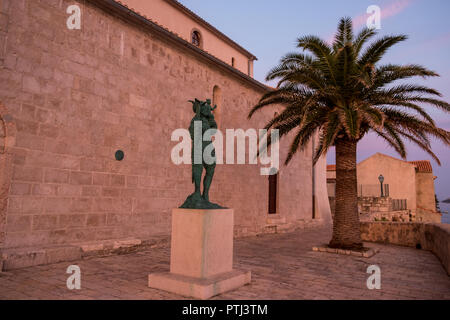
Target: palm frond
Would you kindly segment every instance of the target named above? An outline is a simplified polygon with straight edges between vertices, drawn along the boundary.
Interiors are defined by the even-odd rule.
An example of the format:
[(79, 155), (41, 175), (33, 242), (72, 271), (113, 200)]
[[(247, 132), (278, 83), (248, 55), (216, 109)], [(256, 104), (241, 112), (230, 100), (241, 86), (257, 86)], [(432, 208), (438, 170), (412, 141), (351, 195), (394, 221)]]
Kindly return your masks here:
[(339, 23), (337, 32), (334, 39), (333, 48), (335, 52), (347, 45), (348, 43), (353, 41), (353, 31), (352, 22), (351, 18), (347, 17), (345, 17), (341, 19)]
[(374, 30), (375, 29), (365, 27), (359, 34), (358, 34), (354, 41), (354, 51), (356, 56), (358, 57), (361, 50), (366, 42), (378, 33)]
[(406, 40), (408, 36), (402, 35), (398, 36), (386, 36), (370, 45), (367, 49), (363, 54), (357, 63), (362, 67), (370, 67), (374, 66), (378, 62), (379, 62), (388, 49), (398, 43)]

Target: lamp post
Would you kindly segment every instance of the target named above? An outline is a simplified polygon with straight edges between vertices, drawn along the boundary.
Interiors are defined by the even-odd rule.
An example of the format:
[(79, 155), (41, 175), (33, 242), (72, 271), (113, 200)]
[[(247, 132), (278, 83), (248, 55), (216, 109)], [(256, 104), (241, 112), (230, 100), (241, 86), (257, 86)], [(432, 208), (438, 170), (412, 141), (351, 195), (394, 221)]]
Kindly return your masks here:
[(380, 181), (381, 193), (381, 197), (384, 197), (383, 186), (384, 178), (382, 174), (380, 174), (379, 178), (378, 176), (379, 183)]

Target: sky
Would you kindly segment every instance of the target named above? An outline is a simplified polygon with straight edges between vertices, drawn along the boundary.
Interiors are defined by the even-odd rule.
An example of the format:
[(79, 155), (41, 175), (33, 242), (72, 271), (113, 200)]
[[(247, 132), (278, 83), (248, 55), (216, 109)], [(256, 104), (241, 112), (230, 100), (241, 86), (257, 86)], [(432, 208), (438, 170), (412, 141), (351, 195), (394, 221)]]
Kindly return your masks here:
[[(298, 51), (296, 47), (296, 38), (306, 35), (315, 35), (327, 40), (332, 39), (340, 18), (345, 16), (352, 17), (357, 30), (365, 25), (368, 17), (367, 8), (373, 4), (381, 8), (381, 28), (378, 36), (393, 34), (408, 34), (408, 40), (395, 46), (387, 54), (381, 63), (410, 64), (420, 64), (440, 74), (441, 77), (426, 80), (412, 79), (410, 83), (424, 84), (441, 92), (444, 100), (450, 102), (450, 19), (448, 15), (450, 11), (450, 1), (446, 0), (318, 0), (311, 1), (295, 0), (179, 0), (185, 5), (239, 44), (258, 57), (254, 67), (254, 77), (265, 84), (265, 77), (269, 70), (277, 64), (282, 56), (289, 52)], [(435, 182), (438, 199), (442, 200), (450, 198), (450, 148), (436, 141), (431, 146), (441, 161), (441, 167), (427, 154), (412, 144), (407, 144), (407, 160), (432, 160), (434, 174), (438, 177)], [(358, 144), (358, 162), (378, 152), (400, 157), (380, 139), (373, 135), (368, 135)], [(425, 105), (426, 109), (440, 127), (450, 131), (450, 113), (445, 113)], [(335, 163), (334, 149), (329, 151), (328, 158), (329, 165)]]

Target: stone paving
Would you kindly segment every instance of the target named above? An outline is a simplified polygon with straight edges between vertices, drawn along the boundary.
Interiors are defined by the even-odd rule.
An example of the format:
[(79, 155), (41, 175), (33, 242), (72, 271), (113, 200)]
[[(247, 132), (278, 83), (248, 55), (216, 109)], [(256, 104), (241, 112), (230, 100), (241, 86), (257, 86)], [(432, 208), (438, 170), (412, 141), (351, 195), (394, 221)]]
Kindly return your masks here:
[[(366, 245), (380, 249), (379, 253), (369, 259), (321, 252), (312, 252), (311, 247), (325, 243), (331, 238), (328, 228), (301, 230), (286, 234), (269, 234), (256, 237), (235, 240), (235, 267), (252, 270), (252, 283), (237, 290), (220, 295), (213, 299), (281, 299), (285, 300), (300, 299), (441, 299), (450, 300), (450, 280), (437, 258), (430, 252), (410, 248), (387, 245), (371, 244)], [(186, 299), (180, 296), (148, 288), (147, 283), (147, 275), (152, 272), (169, 271), (169, 246), (167, 246), (129, 254), (94, 258), (10, 271), (0, 275), (0, 299)], [(81, 268), (81, 290), (69, 291), (66, 286), (67, 277), (66, 268), (74, 263)], [(367, 290), (366, 281), (369, 276), (366, 272), (367, 267), (375, 264), (381, 268), (381, 290)]]

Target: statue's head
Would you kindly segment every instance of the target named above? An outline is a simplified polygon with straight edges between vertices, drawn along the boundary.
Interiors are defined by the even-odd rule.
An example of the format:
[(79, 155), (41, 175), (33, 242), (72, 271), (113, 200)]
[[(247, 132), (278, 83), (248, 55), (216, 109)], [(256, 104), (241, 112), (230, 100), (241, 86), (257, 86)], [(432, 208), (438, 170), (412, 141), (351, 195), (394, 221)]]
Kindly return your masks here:
[(197, 114), (198, 115), (208, 118), (212, 118), (213, 116), (212, 111), (213, 111), (217, 108), (211, 106), (211, 99), (206, 99), (206, 101), (204, 102), (197, 99), (194, 100), (196, 101), (189, 100), (189, 102), (193, 103), (193, 112)]
[(213, 110), (210, 104), (209, 102), (208, 104), (208, 99), (207, 101), (201, 104), (201, 115), (207, 118), (213, 118), (212, 110)]

